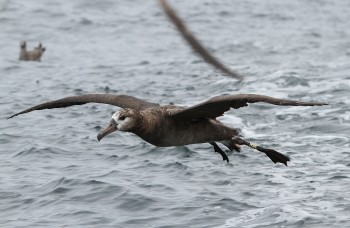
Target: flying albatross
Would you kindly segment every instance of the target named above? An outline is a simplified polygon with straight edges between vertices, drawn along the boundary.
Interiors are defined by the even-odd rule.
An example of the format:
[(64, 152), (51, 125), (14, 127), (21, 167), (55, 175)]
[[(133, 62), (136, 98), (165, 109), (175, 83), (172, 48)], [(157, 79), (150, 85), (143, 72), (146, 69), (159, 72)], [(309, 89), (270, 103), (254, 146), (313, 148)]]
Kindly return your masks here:
[(224, 161), (230, 162), (224, 151), (217, 145), (217, 141), (232, 150), (240, 151), (240, 145), (245, 145), (264, 153), (275, 163), (279, 162), (286, 165), (290, 159), (286, 156), (274, 150), (255, 145), (242, 139), (236, 129), (226, 126), (218, 120), (216, 118), (222, 115), (231, 108), (237, 109), (246, 106), (250, 103), (263, 102), (275, 105), (290, 106), (315, 106), (328, 105), (325, 103), (296, 101), (292, 100), (274, 98), (269, 96), (252, 94), (242, 94), (217, 96), (196, 105), (189, 107), (183, 107), (172, 105), (167, 105), (161, 106), (156, 103), (150, 103), (134, 97), (125, 95), (97, 94), (88, 94), (84, 95), (71, 96), (37, 105), (8, 117), (9, 119), (19, 115), (37, 110), (63, 108), (75, 105), (81, 105), (89, 103), (103, 103), (121, 107), (122, 109), (114, 113), (108, 126), (100, 131), (97, 136), (98, 141), (116, 130), (134, 133), (142, 139), (151, 144), (159, 147), (182, 146), (190, 144), (205, 143), (209, 143), (214, 146), (214, 151), (220, 153)]
[(193, 50), (201, 56), (205, 61), (221, 71), (226, 75), (239, 80), (243, 80), (243, 77), (230, 69), (223, 64), (206, 49), (196, 37), (192, 34), (183, 21), (166, 1), (167, 0), (159, 0), (159, 3), (165, 13), (168, 17), (171, 22), (175, 25), (177, 29)]

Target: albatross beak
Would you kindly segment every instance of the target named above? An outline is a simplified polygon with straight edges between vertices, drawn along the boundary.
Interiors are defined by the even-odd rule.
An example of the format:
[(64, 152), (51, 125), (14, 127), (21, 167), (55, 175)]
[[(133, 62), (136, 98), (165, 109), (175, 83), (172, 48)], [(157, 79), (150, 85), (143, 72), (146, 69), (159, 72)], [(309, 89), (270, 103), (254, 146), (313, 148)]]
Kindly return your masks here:
[(106, 136), (115, 131), (119, 129), (117, 127), (114, 120), (112, 120), (106, 128), (101, 130), (98, 134), (97, 137), (98, 141), (99, 141)]

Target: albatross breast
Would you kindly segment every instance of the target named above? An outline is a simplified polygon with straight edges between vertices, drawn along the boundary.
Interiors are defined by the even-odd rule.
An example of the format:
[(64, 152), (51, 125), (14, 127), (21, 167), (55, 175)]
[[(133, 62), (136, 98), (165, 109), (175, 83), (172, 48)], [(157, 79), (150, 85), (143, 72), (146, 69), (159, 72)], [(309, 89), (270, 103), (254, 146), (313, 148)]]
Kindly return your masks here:
[(139, 136), (139, 137), (153, 145), (161, 147), (178, 146), (216, 141), (221, 141), (232, 137), (238, 134), (235, 129), (225, 126), (219, 121), (211, 119), (189, 120), (175, 120), (168, 115), (175, 110), (181, 110), (185, 108), (174, 106), (163, 106), (162, 108), (156, 109), (148, 109), (140, 111), (141, 119), (141, 124), (131, 131)]

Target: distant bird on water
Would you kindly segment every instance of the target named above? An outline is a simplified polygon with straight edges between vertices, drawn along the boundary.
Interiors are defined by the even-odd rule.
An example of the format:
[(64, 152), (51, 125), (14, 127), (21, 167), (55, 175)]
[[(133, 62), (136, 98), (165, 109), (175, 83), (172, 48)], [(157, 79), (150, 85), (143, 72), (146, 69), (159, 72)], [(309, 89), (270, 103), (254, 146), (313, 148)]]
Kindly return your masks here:
[(274, 150), (254, 145), (240, 138), (237, 130), (233, 128), (226, 126), (218, 120), (216, 118), (222, 115), (231, 108), (237, 109), (246, 106), (250, 103), (263, 102), (276, 105), (287, 106), (317, 106), (326, 105), (326, 103), (294, 101), (295, 100), (280, 99), (262, 95), (250, 94), (225, 95), (214, 97), (206, 101), (190, 107), (183, 107), (172, 105), (167, 105), (161, 106), (156, 103), (150, 103), (134, 97), (125, 95), (97, 94), (85, 94), (87, 95), (72, 96), (40, 104), (10, 116), (8, 119), (19, 115), (37, 110), (60, 108), (76, 105), (81, 105), (89, 103), (100, 103), (114, 105), (122, 108), (121, 110), (114, 113), (108, 126), (97, 134), (97, 138), (99, 141), (106, 136), (117, 130), (134, 133), (142, 139), (151, 144), (159, 147), (182, 146), (190, 144), (205, 143), (210, 143), (214, 148), (215, 152), (220, 153), (223, 159), (229, 162), (227, 155), (220, 148), (217, 144), (217, 142), (221, 143), (231, 150), (240, 151), (240, 145), (245, 145), (264, 153), (275, 163), (279, 162), (286, 165), (290, 159), (286, 156)]
[(38, 47), (35, 47), (32, 51), (28, 51), (27, 48), (26, 42), (24, 41), (22, 41), (20, 45), (20, 51), (19, 60), (22, 61), (41, 61), (41, 58), (46, 49), (47, 48), (43, 47), (41, 43), (39, 43)]

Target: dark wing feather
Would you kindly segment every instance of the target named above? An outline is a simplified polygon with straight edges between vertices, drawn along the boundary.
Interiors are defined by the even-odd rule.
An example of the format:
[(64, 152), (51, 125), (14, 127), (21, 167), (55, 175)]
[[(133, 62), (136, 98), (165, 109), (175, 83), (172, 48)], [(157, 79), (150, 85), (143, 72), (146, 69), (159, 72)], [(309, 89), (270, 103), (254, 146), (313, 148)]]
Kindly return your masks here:
[(230, 95), (220, 96), (214, 97), (206, 101), (194, 106), (171, 113), (170, 116), (175, 119), (189, 120), (203, 118), (215, 118), (222, 115), (231, 108), (237, 109), (243, 107), (248, 106), (248, 102), (249, 103), (263, 102), (276, 105), (289, 106), (316, 106), (327, 105), (326, 103), (308, 102), (297, 101), (284, 99), (280, 99), (262, 95), (250, 94), (240, 94), (236, 95)]
[(37, 110), (50, 109), (59, 108), (63, 108), (76, 105), (81, 105), (89, 103), (99, 103), (108, 104), (116, 106), (123, 108), (131, 108), (141, 110), (146, 108), (159, 106), (159, 104), (152, 103), (148, 102), (142, 100), (131, 96), (123, 95), (99, 94), (84, 94), (86, 95), (81, 95), (68, 97), (48, 102), (43, 103), (32, 107), (8, 117), (8, 119), (19, 115)]
[(206, 50), (206, 49), (193, 34), (189, 31), (184, 23), (177, 15), (170, 5), (164, 0), (159, 0), (160, 4), (164, 11), (171, 21), (177, 28), (180, 33), (193, 49), (196, 52), (208, 63), (212, 65), (220, 70), (226, 74), (232, 77), (241, 80), (244, 78), (242, 76), (234, 72), (228, 68), (224, 65)]

